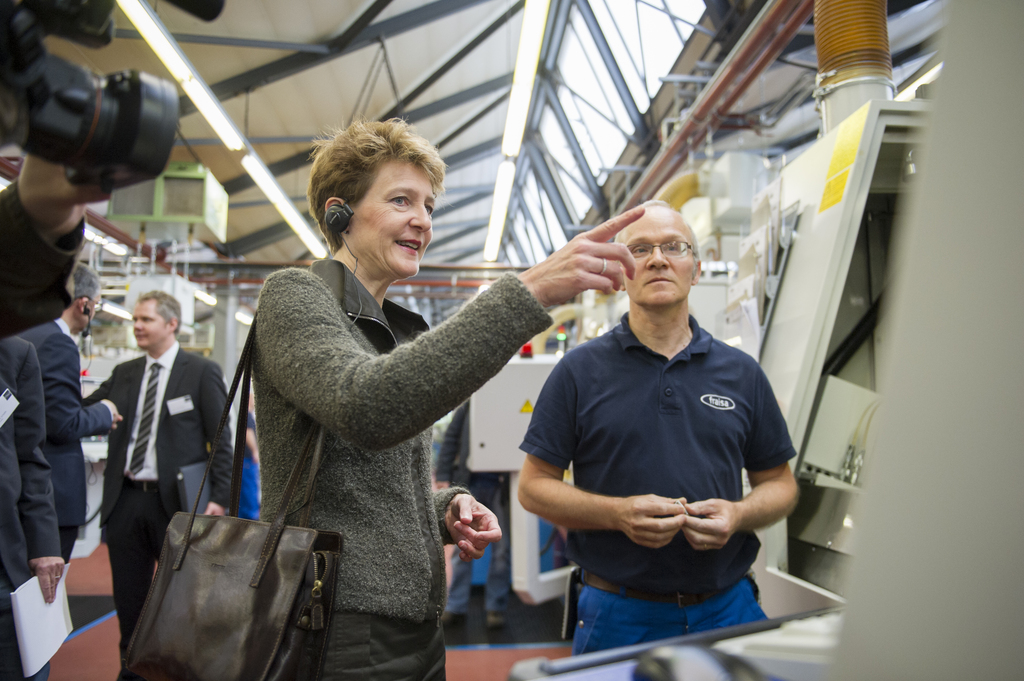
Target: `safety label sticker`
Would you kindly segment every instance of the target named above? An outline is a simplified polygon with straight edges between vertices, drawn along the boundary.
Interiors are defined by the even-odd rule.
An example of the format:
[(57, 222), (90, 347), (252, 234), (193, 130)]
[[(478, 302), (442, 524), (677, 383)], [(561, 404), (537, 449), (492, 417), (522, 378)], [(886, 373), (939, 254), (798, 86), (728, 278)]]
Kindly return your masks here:
[(839, 125), (835, 144), (827, 175), (827, 181), (819, 208), (819, 213), (841, 202), (849, 176), (849, 168), (854, 163), (862, 136), (868, 114), (869, 104), (865, 104)]

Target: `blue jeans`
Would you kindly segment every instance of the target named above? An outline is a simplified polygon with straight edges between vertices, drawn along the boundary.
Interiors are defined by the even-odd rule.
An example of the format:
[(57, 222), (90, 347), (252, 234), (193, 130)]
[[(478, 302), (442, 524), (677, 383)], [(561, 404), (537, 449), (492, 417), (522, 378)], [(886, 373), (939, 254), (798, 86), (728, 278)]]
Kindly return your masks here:
[(260, 508), (260, 476), (259, 465), (253, 462), (252, 458), (243, 458), (243, 464), (239, 510), (239, 517), (254, 520), (259, 520)]
[(47, 681), (50, 667), (49, 663), (43, 666), (41, 670), (31, 677), (23, 677), (21, 658), (17, 641), (11, 602), (11, 592), (15, 589), (5, 569), (0, 564), (0, 680), (31, 678), (34, 681)]
[[(491, 552), (490, 563), (485, 589), (485, 607), (488, 612), (504, 612), (507, 608), (510, 589), (510, 560), (509, 527), (502, 497), (503, 484), (498, 474), (471, 474), (469, 488), (472, 495), (494, 513), (502, 532), (502, 539), (490, 547)], [(473, 562), (463, 562), (456, 551), (452, 559), (452, 578), (446, 610), (459, 614), (465, 614), (468, 609), (472, 580)]]
[(767, 619), (757, 602), (750, 579), (744, 578), (732, 587), (702, 603), (682, 608), (675, 604), (641, 600), (607, 592), (588, 586), (583, 587), (578, 600), (578, 621), (573, 640), (573, 655), (647, 642), (739, 624)]

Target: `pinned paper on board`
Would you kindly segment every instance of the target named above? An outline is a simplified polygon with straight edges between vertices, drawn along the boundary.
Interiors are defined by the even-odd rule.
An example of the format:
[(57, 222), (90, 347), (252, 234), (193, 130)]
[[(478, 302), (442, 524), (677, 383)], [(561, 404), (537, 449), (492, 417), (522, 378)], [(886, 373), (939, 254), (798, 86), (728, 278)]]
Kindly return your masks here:
[(750, 234), (754, 234), (763, 227), (767, 230), (767, 271), (769, 275), (775, 272), (776, 266), (776, 256), (780, 243), (781, 211), (781, 176), (754, 196), (752, 201)]
[(520, 413), (533, 413), (534, 409), (530, 401), (526, 400), (524, 404), (520, 410)]
[(761, 332), (757, 317), (757, 304), (755, 300), (748, 297), (732, 308), (719, 313), (717, 324), (722, 334), (723, 342), (744, 351), (755, 359), (759, 360)]

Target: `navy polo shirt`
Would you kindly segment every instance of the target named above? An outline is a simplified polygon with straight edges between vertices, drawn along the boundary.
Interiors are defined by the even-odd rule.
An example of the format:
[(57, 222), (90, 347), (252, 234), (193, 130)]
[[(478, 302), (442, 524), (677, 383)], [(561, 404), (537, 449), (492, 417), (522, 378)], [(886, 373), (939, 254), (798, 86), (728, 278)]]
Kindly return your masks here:
[[(642, 345), (628, 326), (628, 313), (614, 330), (568, 352), (554, 368), (540, 394), (521, 450), (564, 469), (573, 464), (575, 484), (581, 489), (609, 496), (652, 494), (694, 502), (714, 497), (734, 501), (742, 498), (741, 468), (759, 472), (781, 465), (795, 456), (788, 430), (766, 376), (752, 357), (715, 339), (689, 318), (693, 339), (683, 351), (670, 360)], [(736, 533), (722, 550), (694, 551), (680, 532), (665, 548), (653, 549), (636, 545), (621, 531), (570, 531), (566, 555), (587, 570), (613, 583), (644, 591), (660, 593), (704, 593), (730, 587), (745, 575), (756, 557), (760, 544), (753, 533)]]

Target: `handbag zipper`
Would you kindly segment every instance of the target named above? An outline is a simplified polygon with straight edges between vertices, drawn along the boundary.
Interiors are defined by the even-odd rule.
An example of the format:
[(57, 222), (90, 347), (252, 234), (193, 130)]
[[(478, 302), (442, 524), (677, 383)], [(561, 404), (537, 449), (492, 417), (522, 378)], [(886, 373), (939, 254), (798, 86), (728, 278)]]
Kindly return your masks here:
[[(324, 623), (322, 599), (322, 593), (323, 583), (320, 576), (326, 576), (329, 557), (325, 552), (314, 552), (312, 556), (314, 577), (310, 600), (308, 604), (303, 608), (299, 623), (300, 628), (316, 631), (324, 628)], [(325, 572), (320, 573), (320, 561), (322, 557)]]

